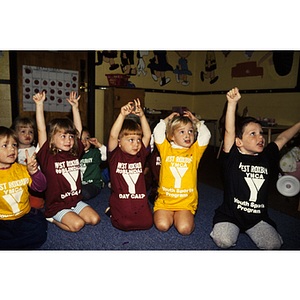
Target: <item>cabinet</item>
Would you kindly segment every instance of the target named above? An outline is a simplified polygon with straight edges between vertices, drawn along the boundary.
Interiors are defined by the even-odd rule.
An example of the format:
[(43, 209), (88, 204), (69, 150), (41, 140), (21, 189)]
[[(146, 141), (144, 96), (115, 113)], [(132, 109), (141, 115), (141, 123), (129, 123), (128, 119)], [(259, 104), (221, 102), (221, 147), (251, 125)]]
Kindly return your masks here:
[(129, 88), (110, 87), (105, 89), (104, 94), (104, 126), (103, 139), (104, 137), (103, 143), (107, 145), (108, 140), (111, 128), (114, 122), (118, 116), (120, 112), (121, 107), (128, 103), (128, 102), (133, 100), (139, 98), (142, 109), (145, 105), (145, 89)]

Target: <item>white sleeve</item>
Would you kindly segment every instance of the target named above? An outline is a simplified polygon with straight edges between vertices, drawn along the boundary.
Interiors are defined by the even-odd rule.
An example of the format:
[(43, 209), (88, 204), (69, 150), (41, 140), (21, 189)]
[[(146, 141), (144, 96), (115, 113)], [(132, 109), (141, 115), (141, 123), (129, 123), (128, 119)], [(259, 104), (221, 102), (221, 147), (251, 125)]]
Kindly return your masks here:
[(101, 159), (102, 161), (106, 161), (107, 159), (107, 147), (104, 145), (103, 145), (99, 148), (98, 148), (101, 154)]
[(162, 118), (159, 123), (156, 126), (153, 131), (154, 141), (158, 144), (162, 144), (166, 137), (166, 123)]
[(199, 146), (206, 146), (208, 144), (211, 137), (211, 134), (209, 130), (205, 124), (204, 125), (204, 121), (199, 121), (201, 122), (198, 122), (196, 126), (197, 126), (198, 135), (197, 140)]
[(150, 148), (150, 152), (152, 153), (154, 149), (154, 138), (153, 134), (151, 134), (150, 143), (149, 142)]

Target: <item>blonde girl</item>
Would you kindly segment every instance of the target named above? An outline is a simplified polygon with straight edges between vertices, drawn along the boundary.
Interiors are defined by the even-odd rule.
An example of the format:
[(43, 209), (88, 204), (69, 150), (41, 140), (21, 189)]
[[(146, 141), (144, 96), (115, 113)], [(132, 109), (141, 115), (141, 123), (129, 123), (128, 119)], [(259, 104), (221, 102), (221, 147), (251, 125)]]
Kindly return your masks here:
[(38, 131), (38, 141), (40, 149), (37, 154), (37, 158), (40, 164), (41, 168), (47, 179), (48, 187), (45, 193), (45, 209), (44, 214), (48, 221), (52, 222), (62, 229), (67, 231), (76, 232), (83, 228), (86, 224), (95, 225), (100, 222), (100, 216), (88, 205), (82, 201), (81, 188), (80, 165), (79, 159), (84, 151), (84, 147), (79, 138), (82, 128), (78, 102), (81, 96), (77, 97), (75, 92), (71, 92), (70, 96), (67, 100), (72, 107), (73, 118), (74, 122), (66, 118), (62, 119), (55, 119), (50, 122), (48, 134), (48, 139), (46, 128), (43, 109), (43, 105), (45, 100), (45, 92), (36, 94), (33, 98), (36, 105), (36, 119)]
[(154, 223), (157, 229), (161, 231), (167, 231), (173, 224), (179, 233), (183, 235), (188, 235), (192, 233), (195, 227), (194, 216), (198, 203), (197, 180), (197, 169), (201, 158), (208, 145), (211, 134), (202, 120), (201, 122), (188, 111), (184, 111), (182, 116), (175, 112), (164, 120), (161, 120), (154, 130), (154, 139), (161, 157), (161, 165), (159, 181), (158, 196), (154, 204)]

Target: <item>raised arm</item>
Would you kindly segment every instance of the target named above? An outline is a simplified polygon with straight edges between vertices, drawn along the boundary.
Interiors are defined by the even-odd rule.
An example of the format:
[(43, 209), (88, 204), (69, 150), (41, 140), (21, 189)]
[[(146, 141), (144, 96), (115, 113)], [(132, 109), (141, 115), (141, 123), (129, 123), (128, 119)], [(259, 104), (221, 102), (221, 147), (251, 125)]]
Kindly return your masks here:
[(132, 102), (128, 102), (128, 104), (124, 105), (121, 109), (120, 113), (112, 127), (110, 133), (108, 144), (108, 151), (110, 152), (114, 150), (118, 145), (118, 137), (124, 121), (126, 116), (130, 114), (134, 108), (132, 104), (134, 103)]
[(235, 125), (236, 109), (237, 103), (241, 97), (240, 93), (238, 88), (234, 88), (228, 92), (226, 96), (228, 102), (226, 115), (225, 120), (225, 125), (224, 146), (224, 152), (228, 153), (232, 147), (235, 142)]
[(47, 136), (45, 120), (44, 115), (44, 102), (46, 97), (45, 96), (45, 92), (41, 92), (36, 94), (33, 96), (33, 99), (36, 105), (36, 119), (38, 135), (38, 140), (40, 149), (47, 140)]
[(172, 120), (175, 116), (179, 116), (179, 113), (175, 112), (174, 112), (164, 119), (161, 119), (160, 121), (155, 127), (153, 131), (153, 134), (155, 143), (160, 144), (162, 144), (164, 141), (166, 137), (166, 126), (168, 122)]
[(280, 134), (278, 136), (275, 141), (279, 149), (280, 151), (284, 145), (292, 138), (296, 135), (297, 131), (298, 133), (300, 129), (300, 122), (299, 122), (294, 125)]
[(73, 92), (73, 90), (70, 94), (70, 98), (68, 99), (66, 99), (70, 104), (72, 107), (73, 121), (75, 126), (79, 133), (79, 137), (81, 135), (82, 129), (82, 125), (79, 108), (79, 100), (81, 96), (79, 94), (78, 98), (76, 92)]
[(145, 147), (147, 148), (149, 144), (151, 136), (151, 131), (150, 127), (143, 110), (140, 106), (140, 101), (137, 97), (137, 100), (134, 99), (135, 106), (135, 110), (131, 112), (140, 117), (141, 126), (143, 134), (142, 141)]

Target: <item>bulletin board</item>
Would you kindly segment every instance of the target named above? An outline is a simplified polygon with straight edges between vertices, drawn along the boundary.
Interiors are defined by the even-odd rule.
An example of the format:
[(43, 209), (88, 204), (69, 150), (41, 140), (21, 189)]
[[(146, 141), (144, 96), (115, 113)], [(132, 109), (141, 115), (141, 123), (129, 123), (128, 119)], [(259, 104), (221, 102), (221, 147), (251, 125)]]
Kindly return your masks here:
[(38, 92), (45, 91), (47, 99), (44, 104), (45, 120), (48, 124), (53, 118), (72, 118), (71, 107), (67, 100), (71, 91), (74, 91), (81, 96), (79, 103), (81, 118), (83, 125), (87, 126), (88, 114), (88, 101), (87, 88), (82, 89), (80, 86), (87, 86), (88, 77), (87, 66), (88, 54), (84, 51), (18, 51), (13, 54), (16, 74), (16, 81), (12, 86), (16, 86), (18, 101), (12, 99), (13, 106), (15, 102), (14, 110), (18, 110), (15, 114), (24, 117), (29, 117), (35, 120), (35, 104), (32, 97)]
[(79, 93), (79, 88), (78, 79), (79, 71), (48, 68), (33, 66), (23, 65), (22, 75), (23, 83), (23, 111), (35, 111), (35, 104), (32, 100), (35, 94), (45, 91), (46, 97), (44, 104), (44, 111), (61, 112), (71, 112), (71, 107), (66, 98), (69, 97), (72, 91)]

